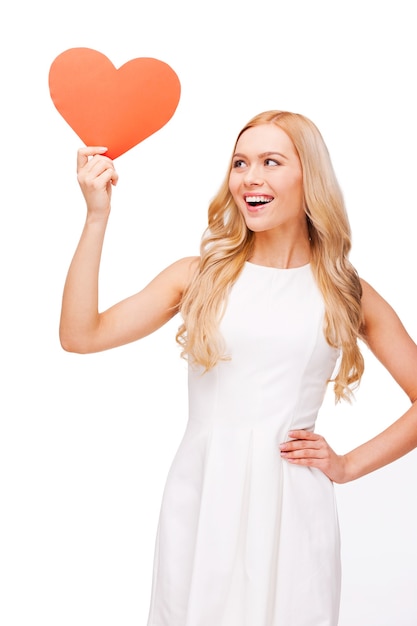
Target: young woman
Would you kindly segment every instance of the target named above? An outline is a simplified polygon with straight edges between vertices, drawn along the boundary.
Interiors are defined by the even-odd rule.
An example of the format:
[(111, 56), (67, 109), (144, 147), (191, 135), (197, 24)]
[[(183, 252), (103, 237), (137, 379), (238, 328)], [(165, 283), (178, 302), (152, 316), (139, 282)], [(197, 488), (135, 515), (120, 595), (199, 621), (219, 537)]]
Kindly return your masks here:
[[(359, 276), (349, 262), (350, 230), (341, 194), (325, 144), (313, 122), (298, 114), (270, 110), (253, 118), (239, 134), (225, 181), (211, 204), (199, 258), (183, 258), (164, 270), (145, 289), (100, 313), (98, 306), (98, 276), (102, 246), (110, 210), (111, 190), (118, 178), (112, 162), (104, 156), (105, 148), (89, 147), (78, 150), (78, 178), (87, 206), (86, 223), (65, 284), (60, 332), (63, 349), (81, 353), (101, 351), (140, 339), (180, 313), (183, 320), (176, 336), (189, 363), (189, 423), (168, 477), (162, 505), (157, 541), (149, 626), (337, 626), (340, 590), (339, 531), (332, 484), (354, 480), (395, 460), (417, 446), (417, 348), (392, 308)], [(344, 455), (338, 455), (313, 428), (329, 380), (333, 381), (336, 399), (347, 399), (363, 374), (363, 360), (357, 340), (365, 342), (410, 398), (411, 408), (379, 436)]]

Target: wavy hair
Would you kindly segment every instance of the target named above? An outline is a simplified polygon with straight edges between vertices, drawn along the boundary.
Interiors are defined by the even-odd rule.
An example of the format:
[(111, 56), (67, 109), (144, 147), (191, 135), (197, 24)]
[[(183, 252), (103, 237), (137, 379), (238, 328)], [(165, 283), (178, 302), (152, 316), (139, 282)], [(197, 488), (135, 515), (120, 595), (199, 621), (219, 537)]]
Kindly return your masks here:
[[(327, 342), (342, 351), (338, 369), (333, 381), (336, 400), (351, 399), (352, 391), (359, 383), (365, 367), (357, 339), (363, 338), (363, 324), (361, 304), (362, 289), (358, 275), (348, 258), (351, 247), (351, 233), (342, 193), (336, 178), (327, 148), (317, 127), (307, 118), (299, 114), (283, 111), (267, 111), (256, 116), (240, 131), (235, 144), (246, 130), (258, 125), (273, 124), (282, 129), (293, 142), (302, 167), (305, 211), (311, 246), (311, 268), (325, 304), (324, 332)], [(182, 348), (182, 356), (207, 370), (213, 368), (218, 362), (229, 358), (224, 352), (224, 342), (218, 329), (229, 290), (239, 275), (245, 262), (251, 257), (255, 234), (249, 230), (231, 195), (228, 182), (232, 164), (231, 159), (226, 178), (208, 208), (208, 225), (201, 239), (199, 268), (183, 297), (180, 308), (183, 320), (176, 337)]]

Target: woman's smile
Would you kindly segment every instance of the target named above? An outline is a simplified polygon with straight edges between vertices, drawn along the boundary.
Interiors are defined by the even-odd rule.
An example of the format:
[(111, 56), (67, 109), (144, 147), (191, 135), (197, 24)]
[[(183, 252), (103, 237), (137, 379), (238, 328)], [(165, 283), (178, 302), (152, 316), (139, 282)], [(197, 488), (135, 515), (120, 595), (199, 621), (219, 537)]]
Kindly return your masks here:
[(249, 211), (255, 212), (260, 209), (261, 209), (274, 200), (273, 196), (266, 195), (262, 194), (255, 194), (251, 193), (253, 194), (249, 194), (243, 195)]

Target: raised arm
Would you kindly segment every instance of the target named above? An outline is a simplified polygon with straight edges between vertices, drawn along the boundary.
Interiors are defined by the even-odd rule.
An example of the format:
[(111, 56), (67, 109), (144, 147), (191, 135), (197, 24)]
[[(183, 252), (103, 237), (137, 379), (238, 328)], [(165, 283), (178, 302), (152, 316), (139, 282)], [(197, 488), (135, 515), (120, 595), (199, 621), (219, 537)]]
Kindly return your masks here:
[(333, 481), (343, 483), (359, 478), (396, 460), (417, 447), (417, 346), (409, 335), (392, 307), (366, 282), (362, 280), (363, 294), (362, 301), (364, 317), (366, 341), (370, 349), (391, 374), (410, 399), (411, 405), (409, 409), (380, 434), (344, 455), (337, 455), (320, 435), (300, 430), (290, 432), (289, 436), (296, 440), (286, 442), (281, 445), (281, 456), (290, 463), (319, 468)]
[(68, 351), (82, 353), (98, 352), (134, 341), (149, 334), (161, 326), (176, 314), (184, 289), (188, 286), (199, 260), (195, 257), (188, 257), (180, 260), (165, 269), (142, 290), (105, 311), (99, 313), (98, 292), (98, 279), (103, 243), (110, 211), (112, 186), (117, 184), (118, 177), (112, 161), (103, 155), (107, 148), (90, 147), (79, 149), (77, 159), (77, 168), (78, 180), (87, 205), (87, 215), (82, 234), (68, 272), (63, 295), (60, 325), (60, 339), (62, 347)]

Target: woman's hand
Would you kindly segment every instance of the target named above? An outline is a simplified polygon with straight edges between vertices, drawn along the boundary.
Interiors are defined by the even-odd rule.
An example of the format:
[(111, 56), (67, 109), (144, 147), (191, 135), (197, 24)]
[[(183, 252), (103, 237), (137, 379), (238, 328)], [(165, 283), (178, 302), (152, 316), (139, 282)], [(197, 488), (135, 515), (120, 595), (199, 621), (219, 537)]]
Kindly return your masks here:
[(347, 481), (346, 460), (344, 456), (337, 455), (322, 436), (306, 430), (294, 430), (289, 432), (289, 436), (292, 439), (280, 445), (281, 457), (290, 463), (302, 466), (307, 466), (319, 469), (332, 481), (338, 483), (342, 483)]
[(104, 147), (86, 147), (78, 150), (77, 157), (77, 175), (78, 181), (87, 204), (88, 215), (107, 216), (110, 210), (111, 198), (111, 191), (112, 185), (117, 185), (118, 175), (111, 159), (102, 154), (108, 149)]

